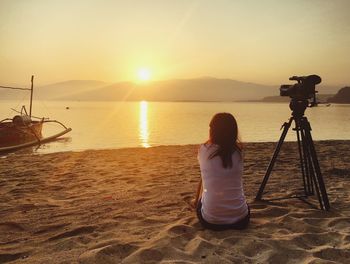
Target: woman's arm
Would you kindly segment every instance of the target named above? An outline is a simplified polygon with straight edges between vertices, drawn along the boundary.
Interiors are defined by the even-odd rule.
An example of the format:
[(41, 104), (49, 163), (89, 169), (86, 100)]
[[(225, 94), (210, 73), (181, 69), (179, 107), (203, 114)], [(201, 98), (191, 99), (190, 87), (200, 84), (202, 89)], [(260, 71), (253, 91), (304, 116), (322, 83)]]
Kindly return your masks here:
[(195, 209), (197, 207), (199, 199), (201, 198), (202, 192), (202, 180), (200, 177), (200, 179), (197, 190), (195, 198), (193, 201), (192, 205)]
[[(195, 197), (191, 202), (191, 206), (194, 208), (197, 208), (198, 202), (201, 197), (202, 193), (202, 177), (200, 176), (200, 180), (198, 185), (197, 190)], [(200, 151), (202, 145), (200, 145), (198, 149), (197, 158), (199, 163), (199, 159)], [(199, 176), (200, 174), (201, 175), (200, 171), (199, 172)]]

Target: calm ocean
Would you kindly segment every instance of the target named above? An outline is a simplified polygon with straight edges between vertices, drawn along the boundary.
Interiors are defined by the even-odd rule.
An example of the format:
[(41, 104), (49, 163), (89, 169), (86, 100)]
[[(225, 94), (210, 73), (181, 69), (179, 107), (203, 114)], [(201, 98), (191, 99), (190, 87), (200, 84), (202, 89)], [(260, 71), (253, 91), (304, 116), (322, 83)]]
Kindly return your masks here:
[[(237, 118), (241, 139), (245, 142), (277, 142), (281, 134), (280, 127), (290, 117), (291, 111), (286, 103), (252, 103), (234, 102), (230, 103), (206, 102), (83, 102), (57, 101), (35, 101), (33, 109), (33, 115), (41, 117), (49, 117), (60, 121), (73, 129), (64, 139), (41, 146), (34, 152), (45, 153), (65, 151), (79, 151), (89, 149), (109, 149), (131, 147), (147, 147), (163, 145), (173, 145), (196, 144), (206, 141), (208, 134), (208, 125), (211, 118), (216, 112), (230, 112)], [(317, 140), (340, 139), (350, 139), (350, 105), (333, 105), (306, 109), (306, 115), (311, 123), (313, 139)], [(1, 119), (15, 115), (9, 108), (20, 108), (21, 104), (17, 102), (1, 101), (0, 107)], [(43, 131), (47, 137), (57, 131), (57, 125), (47, 124)], [(291, 141), (296, 140), (295, 132), (290, 130), (286, 140)]]

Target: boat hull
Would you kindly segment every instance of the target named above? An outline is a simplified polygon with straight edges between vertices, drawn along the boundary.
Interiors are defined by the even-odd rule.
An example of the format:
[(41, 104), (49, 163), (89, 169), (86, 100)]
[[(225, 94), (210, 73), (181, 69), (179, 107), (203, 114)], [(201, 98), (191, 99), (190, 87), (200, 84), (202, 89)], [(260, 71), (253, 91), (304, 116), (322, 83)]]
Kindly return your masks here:
[(5, 147), (0, 147), (0, 153), (5, 153), (17, 150), (28, 147), (39, 145), (41, 144), (50, 142), (55, 140), (61, 136), (64, 135), (72, 130), (71, 128), (66, 128), (66, 129), (56, 134), (49, 137), (43, 138), (40, 141), (36, 140), (17, 145)]
[(0, 148), (4, 147), (8, 147), (25, 144), (26, 143), (36, 141), (40, 141), (42, 138), (42, 127), (43, 121), (33, 121), (27, 125), (16, 125), (12, 122), (4, 122), (0, 123)]

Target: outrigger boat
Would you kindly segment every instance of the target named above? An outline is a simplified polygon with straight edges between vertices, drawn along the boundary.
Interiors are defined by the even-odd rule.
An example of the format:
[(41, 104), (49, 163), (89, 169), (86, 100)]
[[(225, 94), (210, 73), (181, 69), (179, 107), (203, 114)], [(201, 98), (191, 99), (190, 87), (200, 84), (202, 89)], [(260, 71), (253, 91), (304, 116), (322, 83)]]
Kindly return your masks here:
[[(0, 121), (0, 152), (7, 152), (16, 150), (32, 146), (40, 145), (47, 142), (52, 141), (65, 134), (71, 131), (73, 129), (67, 127), (59, 121), (55, 120), (50, 120), (47, 118), (40, 118), (32, 116), (33, 86), (34, 75), (31, 78), (31, 88), (24, 88), (4, 86), (0, 86), (0, 88), (8, 89), (23, 90), (27, 90), (31, 92), (30, 98), (30, 102), (29, 115), (24, 105), (21, 110), (17, 112), (20, 113), (12, 118), (7, 118)], [(63, 130), (56, 134), (44, 138), (42, 135), (42, 128), (44, 123), (56, 123), (62, 126)]]

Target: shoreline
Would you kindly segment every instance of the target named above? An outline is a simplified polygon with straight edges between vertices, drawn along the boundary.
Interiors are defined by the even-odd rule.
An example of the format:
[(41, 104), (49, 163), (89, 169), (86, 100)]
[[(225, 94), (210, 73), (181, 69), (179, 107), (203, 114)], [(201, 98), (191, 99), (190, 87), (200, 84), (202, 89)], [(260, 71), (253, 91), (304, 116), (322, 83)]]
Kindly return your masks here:
[[(0, 159), (0, 262), (23, 263), (170, 263), (178, 262), (205, 263), (233, 263), (237, 262), (260, 263), (310, 263), (329, 262), (346, 263), (350, 256), (350, 140), (316, 141), (315, 145), (331, 206), (331, 211), (321, 211), (297, 199), (268, 202), (254, 201), (276, 143), (246, 143), (244, 158), (244, 188), (246, 197), (251, 209), (251, 222), (248, 229), (240, 231), (232, 230), (217, 232), (205, 230), (200, 226), (188, 203), (194, 196), (199, 178), (199, 167), (196, 158), (198, 145), (170, 146), (65, 152), (36, 155), (9, 155)], [(296, 142), (285, 142), (265, 190), (269, 192), (263, 198), (277, 198), (299, 190), (301, 180)], [(309, 201), (318, 207), (317, 197), (310, 197)]]
[[(49, 152), (41, 152), (33, 151), (33, 147), (22, 149), (17, 151), (0, 153), (0, 158), (4, 158), (4, 156), (15, 155), (49, 155), (61, 153), (81, 153), (85, 152), (104, 151), (119, 151), (126, 150), (149, 149), (157, 148), (178, 147), (194, 147), (198, 146), (203, 143), (196, 144), (190, 143), (191, 144), (175, 145), (158, 145), (147, 147), (136, 146), (136, 147), (109, 148), (94, 149), (72, 150), (68, 150)], [(330, 143), (334, 142), (335, 143), (339, 142), (350, 143), (350, 139), (326, 139), (324, 140), (314, 140), (314, 144), (316, 145), (319, 143)], [(278, 141), (279, 140), (275, 141), (251, 142), (243, 142), (243, 145), (254, 145), (268, 144), (277, 145)], [(283, 145), (284, 144), (292, 144), (298, 141), (284, 141)], [(50, 144), (51, 143), (46, 143), (43, 145)]]

